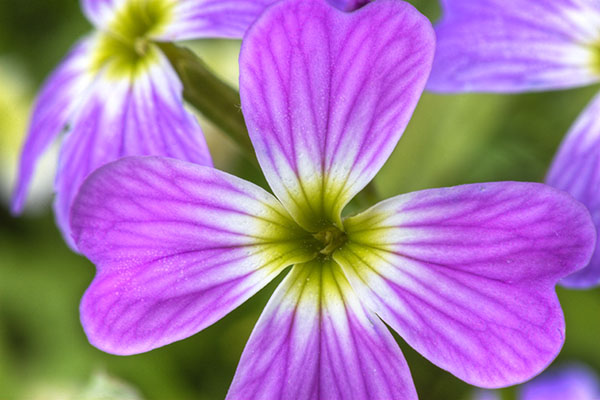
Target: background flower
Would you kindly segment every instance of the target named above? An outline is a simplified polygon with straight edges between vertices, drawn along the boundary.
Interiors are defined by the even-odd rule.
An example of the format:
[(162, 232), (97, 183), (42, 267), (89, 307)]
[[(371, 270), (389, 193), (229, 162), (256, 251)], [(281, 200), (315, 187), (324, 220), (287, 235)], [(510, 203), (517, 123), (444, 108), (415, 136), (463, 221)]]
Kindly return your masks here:
[(594, 371), (584, 365), (574, 364), (569, 364), (554, 367), (524, 385), (519, 389), (520, 395), (520, 400), (595, 400), (600, 398), (600, 381)]
[[(582, 364), (567, 363), (553, 366), (534, 379), (515, 388), (516, 400), (595, 400), (600, 398), (600, 381), (597, 374), (590, 368)], [(502, 397), (498, 391), (488, 391), (480, 390), (475, 393), (472, 400), (501, 400)]]
[(55, 185), (56, 197), (54, 205), (57, 222), (67, 243), (75, 250), (68, 226), (68, 213), (73, 199), (83, 179), (97, 167), (126, 155), (163, 155), (211, 166), (211, 159), (199, 125), (193, 116), (183, 108), (182, 86), (174, 70), (160, 48), (160, 42), (206, 37), (240, 37), (264, 8), (271, 4), (274, 0), (197, 0), (81, 0), (82, 9), (97, 30), (76, 44), (47, 80), (39, 94), (33, 111), (28, 135), (23, 148), (18, 178), (13, 200), (13, 213), (19, 213), (24, 205), (29, 183), (38, 159), (58, 134), (65, 130), (67, 134), (62, 145)]

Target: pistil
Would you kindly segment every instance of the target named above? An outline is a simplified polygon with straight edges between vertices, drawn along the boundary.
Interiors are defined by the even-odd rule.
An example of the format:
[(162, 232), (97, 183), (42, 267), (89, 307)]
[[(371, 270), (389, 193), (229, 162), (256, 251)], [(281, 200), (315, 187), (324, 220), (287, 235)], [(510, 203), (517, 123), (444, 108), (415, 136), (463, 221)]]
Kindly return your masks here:
[(319, 242), (322, 247), (319, 251), (319, 253), (325, 256), (329, 256), (339, 248), (345, 243), (347, 238), (345, 232), (334, 226), (331, 226), (312, 235)]
[(137, 55), (141, 57), (145, 56), (148, 52), (150, 48), (150, 44), (149, 40), (143, 37), (140, 37), (135, 39), (134, 44), (134, 49)]

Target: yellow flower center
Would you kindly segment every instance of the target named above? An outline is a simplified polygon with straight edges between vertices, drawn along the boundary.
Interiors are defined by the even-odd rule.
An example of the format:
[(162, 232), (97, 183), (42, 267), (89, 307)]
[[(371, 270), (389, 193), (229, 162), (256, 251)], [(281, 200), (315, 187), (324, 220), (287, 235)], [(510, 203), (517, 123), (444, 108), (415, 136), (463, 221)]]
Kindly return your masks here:
[(92, 71), (97, 72), (105, 67), (109, 76), (118, 77), (128, 76), (136, 73), (156, 59), (158, 50), (152, 41), (152, 37), (160, 33), (172, 18), (174, 4), (172, 0), (128, 0), (116, 13), (106, 30), (102, 32), (92, 62)]
[(133, 41), (139, 38), (151, 36), (160, 32), (169, 21), (172, 15), (174, 3), (172, 0), (129, 0), (124, 3), (122, 8), (116, 12), (115, 16), (109, 27), (109, 31), (125, 40), (129, 40)]
[(327, 257), (331, 256), (336, 250), (343, 246), (347, 239), (345, 232), (334, 226), (330, 226), (312, 235), (317, 241), (317, 248), (319, 248), (319, 253), (324, 256)]

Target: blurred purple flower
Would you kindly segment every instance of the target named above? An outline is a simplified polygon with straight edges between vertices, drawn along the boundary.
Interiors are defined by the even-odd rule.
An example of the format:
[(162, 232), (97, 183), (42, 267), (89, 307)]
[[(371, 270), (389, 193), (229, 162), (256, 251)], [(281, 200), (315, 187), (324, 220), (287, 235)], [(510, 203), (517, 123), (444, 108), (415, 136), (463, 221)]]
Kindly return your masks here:
[(248, 299), (289, 266), (293, 266), (268, 303), (247, 343), (227, 398), (233, 399), (413, 399), (417, 397), (409, 370), (399, 348), (383, 320), (430, 361), (470, 383), (490, 388), (519, 383), (539, 373), (558, 353), (564, 340), (564, 319), (554, 289), (555, 282), (586, 264), (594, 248), (595, 232), (587, 210), (566, 193), (538, 183), (498, 182), (422, 191), (390, 198), (355, 216), (342, 218), (343, 207), (374, 177), (394, 149), (413, 112), (428, 77), (434, 51), (434, 33), (429, 21), (408, 4), (397, 0), (378, 0), (352, 13), (341, 12), (320, 0), (285, 0), (267, 10), (245, 36), (240, 57), (240, 89), (242, 107), (256, 154), (275, 196), (252, 184), (214, 169), (165, 158), (130, 157), (100, 168), (85, 181), (72, 209), (71, 224), (78, 248), (97, 265), (97, 275), (81, 301), (81, 322), (91, 343), (104, 351), (122, 355), (143, 352), (188, 337), (209, 326)]
[(502, 399), (499, 392), (495, 390), (477, 389), (474, 393), (472, 397), (472, 400), (502, 400)]
[(157, 44), (161, 42), (211, 37), (241, 38), (247, 28), (273, 0), (81, 0), (83, 11), (96, 28), (94, 32), (78, 42), (48, 79), (39, 93), (22, 153), (19, 174), (13, 200), (12, 211), (17, 214), (23, 209), (29, 185), (38, 159), (61, 131), (68, 131), (60, 152), (58, 171), (55, 183), (56, 198), (54, 205), (58, 225), (70, 246), (74, 248), (68, 225), (69, 209), (80, 185), (88, 174), (101, 165), (127, 155), (163, 155), (207, 165), (212, 163), (201, 129), (193, 115), (183, 108), (182, 86), (175, 72)]
[[(507, 92), (512, 93), (570, 88), (600, 82), (600, 0), (442, 0), (444, 16), (436, 28), (438, 44), (428, 89), (439, 92)], [(568, 192), (587, 206), (597, 227), (600, 227), (600, 94), (589, 105), (565, 137), (546, 178), (548, 184)], [(600, 284), (600, 252), (599, 243), (589, 266), (561, 281), (564, 286), (584, 288)]]
[(519, 400), (596, 400), (600, 399), (600, 382), (597, 375), (587, 367), (582, 365), (574, 364), (551, 369), (529, 382), (523, 385), (520, 389)]
[[(577, 364), (551, 368), (531, 381), (524, 384), (517, 389), (517, 400), (596, 400), (600, 399), (600, 382), (597, 375), (592, 370), (585, 366)], [(481, 391), (476, 392), (473, 400), (501, 400), (500, 395), (494, 391)]]

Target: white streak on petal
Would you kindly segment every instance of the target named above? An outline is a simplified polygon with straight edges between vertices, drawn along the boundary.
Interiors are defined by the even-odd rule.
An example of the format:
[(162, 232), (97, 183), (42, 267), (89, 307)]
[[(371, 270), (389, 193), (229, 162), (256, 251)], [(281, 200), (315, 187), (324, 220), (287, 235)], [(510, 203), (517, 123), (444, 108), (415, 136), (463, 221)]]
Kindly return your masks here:
[(384, 324), (374, 315), (365, 309), (354, 293), (339, 266), (332, 262), (316, 261), (295, 266), (273, 295), (255, 328), (246, 347), (227, 396), (229, 400), (278, 399), (326, 399), (330, 400), (347, 399), (417, 399), (416, 393), (410, 377), (410, 373), (397, 345)]

